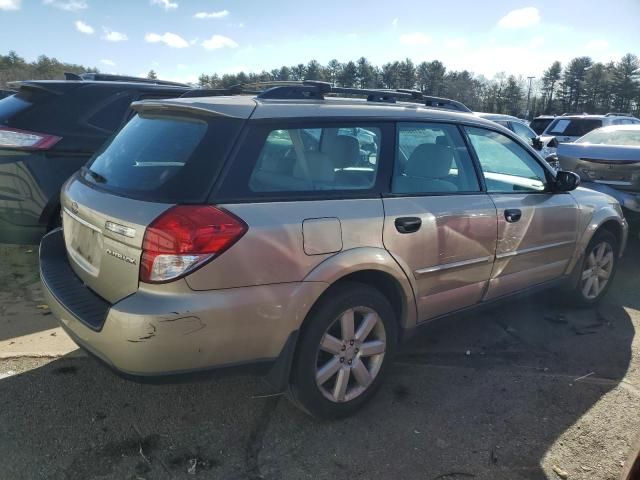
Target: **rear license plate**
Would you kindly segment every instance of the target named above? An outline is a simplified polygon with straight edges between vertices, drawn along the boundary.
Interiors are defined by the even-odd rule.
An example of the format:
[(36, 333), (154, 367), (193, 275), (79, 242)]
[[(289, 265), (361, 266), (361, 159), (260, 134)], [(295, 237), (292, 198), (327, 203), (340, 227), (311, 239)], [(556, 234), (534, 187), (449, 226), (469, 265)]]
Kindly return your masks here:
[(102, 234), (98, 229), (87, 222), (73, 217), (64, 211), (63, 220), (63, 229), (67, 250), (81, 267), (85, 269), (89, 274), (98, 275), (103, 248), (103, 241)]

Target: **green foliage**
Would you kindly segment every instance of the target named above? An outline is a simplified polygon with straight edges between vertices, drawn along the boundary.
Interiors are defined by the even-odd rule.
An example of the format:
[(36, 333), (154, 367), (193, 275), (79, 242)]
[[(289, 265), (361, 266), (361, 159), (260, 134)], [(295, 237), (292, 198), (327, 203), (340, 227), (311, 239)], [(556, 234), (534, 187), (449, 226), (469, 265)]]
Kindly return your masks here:
[(89, 68), (79, 65), (61, 62), (54, 58), (43, 55), (39, 56), (37, 60), (33, 62), (27, 62), (14, 51), (9, 51), (7, 55), (0, 55), (0, 88), (5, 87), (8, 82), (30, 79), (64, 79), (64, 72), (78, 73), (93, 72), (97, 74), (98, 70), (94, 68)]
[[(269, 72), (216, 76), (201, 75), (200, 84), (205, 87), (223, 87), (239, 83), (244, 79), (251, 81), (288, 80), (310, 79), (326, 81), (338, 86), (368, 88), (400, 88), (417, 89), (428, 95), (444, 96), (461, 101), (473, 110), (522, 116), (526, 109), (528, 86), (526, 79), (500, 72), (491, 79), (476, 75), (466, 70), (449, 72), (441, 61), (435, 60), (414, 65), (410, 59), (386, 63), (380, 67), (373, 66), (366, 57), (362, 57), (357, 60), (341, 63), (335, 58), (323, 66), (313, 59), (306, 65), (284, 66)], [(530, 101), (530, 116), (542, 114), (558, 114), (569, 111), (596, 113), (604, 113), (613, 110), (640, 114), (640, 61), (636, 55), (627, 54), (619, 62), (606, 64), (594, 63), (590, 57), (578, 57), (571, 60), (564, 69), (560, 62), (554, 61), (533, 84)]]
[[(444, 96), (463, 102), (473, 110), (522, 116), (527, 108), (528, 83), (524, 78), (502, 73), (496, 74), (491, 80), (466, 70), (449, 72), (443, 63), (437, 60), (415, 64), (408, 58), (401, 61), (388, 62), (380, 67), (372, 65), (367, 58), (361, 57), (355, 61), (341, 62), (333, 58), (324, 66), (316, 60), (257, 73), (215, 74), (201, 74), (197, 83), (204, 88), (222, 88), (237, 84), (265, 81), (320, 80), (339, 86), (364, 88), (417, 89), (429, 95)], [(533, 84), (530, 101), (531, 115), (573, 112), (605, 113), (609, 111), (620, 111), (640, 114), (640, 61), (636, 55), (626, 54), (617, 62), (599, 63), (586, 56), (573, 58), (564, 66), (558, 61), (553, 62)], [(0, 88), (10, 81), (29, 79), (62, 79), (64, 72), (97, 72), (97, 70), (63, 62), (42, 55), (34, 62), (28, 63), (11, 50), (7, 55), (0, 55)], [(155, 72), (151, 70), (147, 77), (156, 78)]]

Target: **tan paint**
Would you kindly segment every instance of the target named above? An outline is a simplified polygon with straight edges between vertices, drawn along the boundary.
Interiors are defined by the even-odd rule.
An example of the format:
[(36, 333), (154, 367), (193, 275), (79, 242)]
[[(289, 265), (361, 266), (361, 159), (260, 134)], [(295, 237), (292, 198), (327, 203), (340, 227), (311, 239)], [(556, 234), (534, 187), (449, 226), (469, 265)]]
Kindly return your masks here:
[[(406, 263), (409, 275), (415, 279), (418, 308), (418, 319), (422, 321), (477, 303), (480, 299), (490, 275), (496, 246), (496, 215), (494, 205), (486, 194), (465, 195), (422, 196), (384, 199), (385, 211), (384, 244), (394, 257)], [(397, 217), (419, 217), (422, 221), (422, 227), (415, 233), (402, 234), (397, 231), (394, 222)]]
[(145, 375), (170, 373), (277, 357), (291, 332), (298, 328), (315, 300), (328, 285), (318, 282), (310, 282), (229, 289), (212, 292), (193, 292), (184, 287), (184, 279), (172, 283), (177, 284), (179, 292), (173, 292), (175, 285), (158, 285), (148, 290), (144, 288), (113, 306), (100, 333), (91, 330), (81, 323), (54, 299), (45, 287), (45, 294), (53, 312), (74, 339), (113, 366), (127, 373)]
[[(382, 235), (383, 215), (382, 200), (378, 199), (368, 199), (280, 202), (238, 204), (221, 206), (244, 220), (250, 228), (240, 241), (221, 256), (187, 277), (188, 285), (195, 290), (205, 290), (263, 284), (301, 281), (319, 264), (334, 253), (307, 255), (304, 250), (303, 223), (306, 219), (331, 217), (339, 219), (342, 236), (342, 250), (363, 247), (382, 247)], [(316, 242), (328, 245), (335, 242), (336, 229), (330, 229), (325, 232), (316, 231)]]
[[(498, 242), (496, 252), (496, 258), (488, 290), (485, 299), (492, 299), (549, 280), (560, 277), (568, 264), (574, 251), (577, 238), (578, 206), (571, 194), (528, 193), (530, 194), (494, 194), (490, 195), (497, 208), (498, 234)], [(521, 219), (513, 224), (506, 221), (504, 213), (506, 209), (519, 209), (522, 213)]]

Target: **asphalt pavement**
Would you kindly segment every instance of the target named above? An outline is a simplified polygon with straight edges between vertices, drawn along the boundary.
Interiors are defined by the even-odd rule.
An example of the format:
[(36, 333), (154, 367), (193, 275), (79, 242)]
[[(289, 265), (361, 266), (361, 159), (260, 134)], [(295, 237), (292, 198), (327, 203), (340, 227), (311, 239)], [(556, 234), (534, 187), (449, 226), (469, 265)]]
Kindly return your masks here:
[(635, 332), (640, 326), (640, 241), (633, 239), (611, 291), (598, 309), (574, 309), (564, 304), (562, 292), (549, 292), (511, 302), (483, 311), (432, 322), (400, 350), (390, 376), (376, 398), (354, 417), (338, 422), (317, 421), (294, 408), (283, 396), (273, 396), (261, 378), (228, 374), (203, 381), (170, 385), (146, 385), (123, 380), (77, 351), (42, 305), (33, 252), (17, 247), (3, 247), (0, 258), (0, 411), (0, 479), (168, 479), (177, 478), (254, 479), (422, 479), (426, 480), (493, 479), (617, 479), (630, 447), (640, 435), (640, 344)]

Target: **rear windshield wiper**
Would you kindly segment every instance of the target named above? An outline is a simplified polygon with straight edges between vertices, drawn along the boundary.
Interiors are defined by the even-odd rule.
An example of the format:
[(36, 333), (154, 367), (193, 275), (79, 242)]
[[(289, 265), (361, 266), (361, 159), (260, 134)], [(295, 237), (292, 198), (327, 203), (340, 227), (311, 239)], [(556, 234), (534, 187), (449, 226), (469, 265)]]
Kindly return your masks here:
[(85, 167), (85, 172), (91, 176), (96, 183), (107, 183), (107, 178), (102, 175), (90, 169)]

